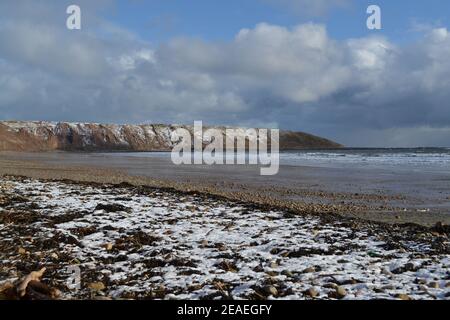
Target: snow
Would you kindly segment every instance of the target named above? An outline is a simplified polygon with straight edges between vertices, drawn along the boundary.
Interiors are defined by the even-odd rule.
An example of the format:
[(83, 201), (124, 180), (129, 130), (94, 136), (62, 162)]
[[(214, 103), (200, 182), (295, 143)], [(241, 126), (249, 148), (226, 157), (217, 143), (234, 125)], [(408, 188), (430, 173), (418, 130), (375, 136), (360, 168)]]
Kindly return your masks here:
[[(396, 294), (405, 293), (415, 299), (445, 299), (449, 292), (448, 283), (450, 260), (448, 255), (434, 255), (430, 244), (403, 241), (408, 250), (387, 250), (382, 247), (386, 244), (375, 233), (365, 229), (352, 229), (338, 221), (326, 224), (317, 216), (287, 216), (283, 211), (259, 211), (243, 205), (195, 196), (164, 192), (157, 190), (139, 191), (121, 188), (107, 188), (30, 180), (12, 182), (14, 193), (26, 196), (39, 205), (38, 212), (44, 217), (62, 217), (71, 212), (84, 213), (70, 221), (50, 226), (43, 220), (34, 223), (37, 238), (50, 238), (58, 232), (76, 238), (83, 246), (61, 242), (59, 250), (80, 261), (81, 270), (97, 270), (99, 279), (108, 283), (107, 294), (119, 298), (131, 293), (138, 297), (145, 297), (162, 286), (167, 292), (164, 298), (189, 299), (217, 296), (217, 282), (229, 285), (229, 294), (238, 299), (247, 298), (270, 280), (278, 286), (283, 295), (280, 299), (305, 299), (304, 291), (313, 287), (319, 292), (319, 298), (327, 299), (333, 290), (329, 283), (338, 283), (348, 291), (347, 299), (393, 299)], [(154, 238), (152, 243), (137, 244), (129, 242), (120, 247), (120, 241), (139, 232)], [(118, 204), (130, 208), (129, 212), (107, 212), (95, 209), (99, 203)], [(438, 280), (439, 288), (420, 288), (416, 279), (422, 279), (424, 283)], [(417, 270), (393, 274), (392, 272), (411, 262)], [(76, 228), (94, 227), (95, 232), (85, 236), (77, 235)], [(0, 224), (0, 236), (7, 237), (9, 228)], [(113, 251), (104, 250), (104, 244), (113, 243)], [(219, 265), (225, 262), (231, 266), (227, 271)], [(314, 272), (304, 272), (308, 268), (315, 268)], [(77, 297), (77, 291), (68, 294)], [(123, 262), (118, 256), (125, 256)]]

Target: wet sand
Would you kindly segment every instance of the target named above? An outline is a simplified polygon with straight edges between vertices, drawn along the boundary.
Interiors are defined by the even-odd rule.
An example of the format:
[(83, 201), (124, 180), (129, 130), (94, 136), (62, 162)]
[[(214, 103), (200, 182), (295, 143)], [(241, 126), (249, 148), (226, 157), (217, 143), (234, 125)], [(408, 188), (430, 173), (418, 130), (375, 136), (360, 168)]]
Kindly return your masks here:
[(251, 166), (174, 166), (169, 159), (161, 157), (147, 158), (81, 153), (59, 153), (0, 153), (0, 175), (17, 175), (43, 179), (49, 179), (112, 183), (127, 182), (136, 185), (145, 185), (172, 188), (182, 191), (196, 191), (242, 201), (284, 209), (299, 213), (322, 213), (375, 221), (399, 224), (413, 223), (431, 227), (439, 222), (450, 225), (450, 174), (427, 172), (395, 171), (391, 169), (333, 168), (281, 166), (278, 176), (269, 177), (259, 176), (259, 167)]

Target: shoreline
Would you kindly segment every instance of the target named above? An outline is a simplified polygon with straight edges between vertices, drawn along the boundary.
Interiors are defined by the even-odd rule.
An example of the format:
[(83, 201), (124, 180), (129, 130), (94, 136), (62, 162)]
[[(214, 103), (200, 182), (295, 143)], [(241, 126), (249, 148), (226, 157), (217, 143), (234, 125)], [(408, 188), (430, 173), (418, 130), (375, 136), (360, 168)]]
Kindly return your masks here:
[[(427, 227), (432, 227), (439, 223), (450, 225), (450, 213), (430, 212), (420, 209), (422, 199), (416, 199), (410, 195), (380, 193), (379, 190), (355, 193), (351, 190), (347, 192), (337, 192), (334, 187), (324, 185), (317, 187), (311, 178), (299, 186), (274, 180), (267, 183), (259, 177), (255, 177), (250, 169), (243, 167), (242, 172), (232, 173), (223, 168), (214, 176), (208, 168), (175, 168), (156, 158), (144, 175), (139, 171), (127, 170), (124, 163), (107, 163), (105, 157), (87, 154), (80, 160), (81, 155), (62, 153), (36, 154), (0, 153), (0, 175), (21, 176), (49, 180), (71, 180), (75, 182), (90, 182), (120, 184), (127, 183), (134, 185), (167, 188), (177, 191), (193, 191), (208, 195), (222, 197), (235, 201), (247, 202), (257, 205), (291, 211), (298, 214), (311, 213), (333, 215), (348, 218), (392, 224), (415, 224)], [(144, 166), (142, 160), (130, 157), (127, 161), (131, 164), (131, 168)], [(313, 168), (300, 168), (307, 175)], [(404, 206), (411, 204), (411, 208), (406, 210)], [(323, 174), (332, 174), (330, 169)], [(281, 168), (286, 171), (293, 168)]]

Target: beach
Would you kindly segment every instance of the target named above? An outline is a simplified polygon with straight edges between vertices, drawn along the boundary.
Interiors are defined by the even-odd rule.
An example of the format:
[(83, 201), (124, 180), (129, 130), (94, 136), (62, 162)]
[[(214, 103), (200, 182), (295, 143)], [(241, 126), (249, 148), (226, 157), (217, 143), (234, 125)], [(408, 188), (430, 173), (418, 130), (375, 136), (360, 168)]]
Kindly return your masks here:
[[(349, 180), (349, 169), (333, 170), (326, 168), (281, 166), (279, 175), (268, 180), (259, 176), (257, 168), (249, 166), (235, 167), (174, 167), (163, 155), (150, 158), (128, 155), (57, 153), (2, 153), (1, 158), (0, 241), (2, 268), (0, 272), (0, 288), (6, 288), (31, 272), (46, 268), (41, 281), (58, 292), (58, 299), (246, 299), (449, 299), (449, 230), (444, 197), (433, 202), (443, 191), (435, 185), (434, 191), (418, 193), (397, 186), (421, 180), (408, 174), (397, 173), (396, 185), (387, 183), (382, 174), (355, 170)], [(68, 285), (74, 265), (80, 271), (79, 288), (72, 288)], [(428, 180), (421, 185), (416, 182), (415, 188), (423, 187), (433, 175), (428, 174)], [(373, 185), (365, 182), (372, 173)], [(395, 188), (402, 192), (394, 193), (388, 188)]]
[(43, 179), (66, 179), (75, 181), (115, 183), (126, 182), (137, 185), (174, 188), (179, 191), (194, 190), (202, 193), (221, 196), (234, 200), (242, 201), (290, 210), (300, 213), (323, 213), (373, 221), (400, 224), (412, 223), (430, 227), (438, 223), (450, 224), (450, 173), (447, 169), (449, 162), (445, 162), (437, 169), (427, 164), (421, 167), (407, 167), (403, 162), (393, 167), (385, 164), (369, 167), (351, 163), (344, 166), (317, 166), (321, 163), (315, 159), (305, 165), (282, 164), (278, 175), (270, 177), (259, 176), (259, 166), (241, 165), (183, 165), (177, 166), (172, 163), (169, 155), (160, 153), (71, 153), (61, 152), (39, 153), (24, 153), (2, 152), (0, 156), (0, 174), (5, 174)]
[[(448, 245), (448, 231), (444, 227), (431, 229), (415, 226), (396, 226), (341, 219), (326, 215), (308, 214), (301, 215), (205, 195), (146, 187), (135, 187), (127, 184), (113, 185), (94, 183), (53, 182), (4, 176), (0, 181), (2, 191), (0, 221), (0, 259), (2, 263), (0, 286), (5, 287), (31, 271), (46, 267), (42, 281), (58, 292), (57, 298), (72, 299), (236, 299), (264, 300), (271, 299), (448, 299), (449, 293), (448, 268), (450, 264)], [(79, 271), (80, 288), (71, 290), (68, 284), (74, 267)]]

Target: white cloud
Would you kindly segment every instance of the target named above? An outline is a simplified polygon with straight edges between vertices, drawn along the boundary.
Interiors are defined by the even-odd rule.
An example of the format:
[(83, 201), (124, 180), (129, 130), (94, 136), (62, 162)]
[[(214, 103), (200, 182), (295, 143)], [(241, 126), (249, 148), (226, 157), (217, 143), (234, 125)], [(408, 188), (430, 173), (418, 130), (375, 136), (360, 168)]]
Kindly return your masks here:
[[(252, 28), (240, 30), (230, 42), (217, 43), (187, 38), (178, 38), (155, 47), (143, 41), (130, 32), (96, 19), (96, 28), (81, 33), (69, 33), (56, 27), (50, 18), (37, 25), (31, 23), (32, 19), (14, 13), (10, 16), (0, 12), (0, 87), (0, 114), (2, 118), (90, 121), (103, 122), (144, 122), (148, 120), (159, 122), (190, 123), (195, 119), (214, 124), (273, 124), (284, 128), (308, 131), (334, 138), (346, 144), (413, 144), (417, 141), (428, 144), (439, 143), (448, 136), (450, 87), (450, 38), (446, 28), (433, 28), (415, 44), (399, 46), (382, 37), (369, 37), (339, 41), (331, 38), (324, 25), (309, 23), (290, 28), (262, 23)], [(39, 15), (46, 16), (45, 7), (39, 6)]]

